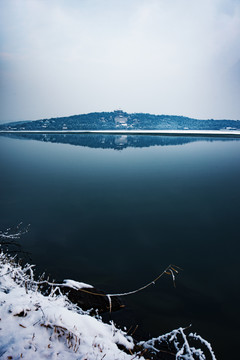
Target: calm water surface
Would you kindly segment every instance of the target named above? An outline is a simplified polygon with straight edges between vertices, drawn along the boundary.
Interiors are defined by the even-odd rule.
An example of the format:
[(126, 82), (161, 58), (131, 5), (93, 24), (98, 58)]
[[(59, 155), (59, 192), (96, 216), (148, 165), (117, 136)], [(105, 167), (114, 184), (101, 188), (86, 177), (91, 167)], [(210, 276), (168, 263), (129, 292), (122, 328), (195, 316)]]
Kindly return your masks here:
[(69, 278), (90, 283), (109, 292), (123, 292), (137, 288), (156, 277), (168, 264), (173, 263), (185, 269), (177, 279), (177, 289), (173, 287), (170, 278), (166, 277), (144, 292), (123, 299), (128, 308), (118, 316), (128, 323), (138, 323), (145, 334), (158, 335), (177, 327), (192, 324), (192, 329), (211, 342), (218, 359), (234, 358), (236, 351), (239, 310), (239, 262), (240, 140), (230, 140), (188, 139), (179, 143), (168, 141), (157, 146), (133, 147), (139, 141), (131, 138), (131, 147), (127, 147), (128, 139), (119, 137), (114, 140), (118, 150), (111, 148), (94, 147), (94, 135), (88, 135), (92, 147), (82, 146), (38, 141), (26, 139), (0, 138), (0, 209), (1, 229), (23, 222), (32, 224), (29, 233), (21, 239), (23, 250), (29, 251), (40, 272), (44, 270), (57, 280)]

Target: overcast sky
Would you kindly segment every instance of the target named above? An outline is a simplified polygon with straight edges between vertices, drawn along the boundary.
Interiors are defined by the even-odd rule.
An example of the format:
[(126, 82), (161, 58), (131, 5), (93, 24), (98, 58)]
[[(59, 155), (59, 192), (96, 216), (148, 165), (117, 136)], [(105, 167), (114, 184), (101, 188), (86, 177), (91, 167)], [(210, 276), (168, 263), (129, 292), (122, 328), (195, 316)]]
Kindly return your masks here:
[(198, 118), (223, 118), (240, 119), (240, 0), (0, 0), (0, 122), (36, 119), (100, 111), (111, 111), (119, 108), (128, 112), (142, 112), (183, 115)]

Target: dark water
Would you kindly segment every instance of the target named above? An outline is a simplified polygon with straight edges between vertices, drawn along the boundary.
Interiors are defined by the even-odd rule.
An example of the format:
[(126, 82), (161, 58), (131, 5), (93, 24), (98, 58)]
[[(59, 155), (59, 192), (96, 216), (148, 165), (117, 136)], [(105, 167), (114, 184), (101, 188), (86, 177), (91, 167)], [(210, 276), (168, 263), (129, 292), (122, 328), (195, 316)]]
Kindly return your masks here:
[(124, 298), (128, 310), (118, 315), (129, 323), (138, 323), (147, 334), (158, 335), (177, 327), (192, 324), (192, 329), (210, 341), (218, 359), (237, 358), (239, 307), (239, 261), (240, 140), (156, 137), (139, 136), (124, 137), (118, 136), (102, 137), (91, 135), (75, 139), (69, 135), (64, 135), (65, 141), (55, 135), (55, 140), (46, 137), (31, 139), (0, 138), (0, 209), (1, 229), (23, 222), (31, 225), (30, 232), (21, 239), (23, 250), (29, 251), (40, 272), (44, 270), (57, 280), (69, 278), (90, 283), (109, 292), (123, 292), (137, 288), (156, 277), (170, 262), (185, 269), (177, 278), (177, 288), (173, 287), (170, 277), (166, 277), (144, 292)]

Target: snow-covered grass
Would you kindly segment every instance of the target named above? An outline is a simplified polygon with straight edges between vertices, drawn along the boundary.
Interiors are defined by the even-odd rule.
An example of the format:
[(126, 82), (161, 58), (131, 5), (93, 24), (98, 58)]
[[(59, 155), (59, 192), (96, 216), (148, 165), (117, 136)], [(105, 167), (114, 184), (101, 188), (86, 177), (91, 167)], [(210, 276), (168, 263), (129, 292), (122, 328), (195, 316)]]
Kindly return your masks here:
[[(33, 277), (32, 266), (28, 265), (22, 267), (15, 262), (13, 258), (1, 253), (0, 260), (0, 358), (9, 359), (64, 359), (95, 360), (134, 359), (130, 352), (134, 347), (134, 343), (132, 338), (122, 331), (118, 329), (112, 324), (105, 324), (99, 319), (92, 317), (87, 313), (78, 308), (69, 302), (65, 296), (55, 290), (48, 296), (41, 294)], [(125, 351), (119, 349), (118, 345), (125, 349)]]

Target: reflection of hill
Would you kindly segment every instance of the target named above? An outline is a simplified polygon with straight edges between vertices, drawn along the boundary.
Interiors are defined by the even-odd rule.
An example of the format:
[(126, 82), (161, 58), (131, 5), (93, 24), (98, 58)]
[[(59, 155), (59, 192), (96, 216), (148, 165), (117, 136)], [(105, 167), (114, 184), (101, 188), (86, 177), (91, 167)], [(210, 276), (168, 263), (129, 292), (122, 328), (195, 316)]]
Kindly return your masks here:
[(193, 142), (200, 141), (198, 140), (212, 141), (223, 140), (228, 141), (231, 139), (221, 138), (213, 138), (209, 137), (200, 138), (202, 137), (165, 136), (139, 135), (123, 135), (101, 134), (7, 134), (3, 135), (8, 137), (42, 141), (47, 142), (67, 144), (78, 146), (81, 146), (93, 148), (110, 149), (121, 150), (130, 147), (140, 148), (154, 146), (159, 146), (182, 145)]

